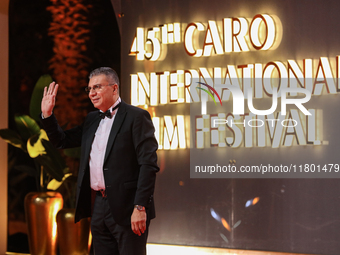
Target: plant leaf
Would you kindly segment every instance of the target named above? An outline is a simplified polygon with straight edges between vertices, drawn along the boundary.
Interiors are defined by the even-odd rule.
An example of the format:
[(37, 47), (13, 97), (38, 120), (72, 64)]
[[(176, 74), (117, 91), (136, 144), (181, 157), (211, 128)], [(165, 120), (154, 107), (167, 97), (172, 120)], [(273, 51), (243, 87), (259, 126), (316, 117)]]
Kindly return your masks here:
[(47, 188), (49, 190), (57, 190), (69, 176), (72, 176), (72, 173), (67, 173), (62, 179), (61, 181), (57, 181), (56, 179), (53, 179), (48, 183)]
[(20, 136), (16, 131), (9, 129), (0, 129), (0, 136), (3, 140), (12, 145), (25, 151), (26, 150), (23, 142)]
[(42, 139), (43, 139), (47, 140), (48, 138), (46, 133), (45, 130), (41, 129), (39, 135), (34, 135), (30, 138), (28, 139), (27, 144), (27, 150), (31, 158), (35, 158), (40, 155), (45, 154), (46, 154), (46, 152), (45, 148), (42, 143)]
[(39, 164), (43, 166), (44, 169), (50, 176), (60, 182), (64, 176), (69, 170), (66, 165), (65, 160), (61, 156), (59, 152), (48, 140), (45, 130), (41, 129), (41, 134), (38, 139), (34, 135), (27, 143), (27, 145), (30, 156), (34, 158)]
[(27, 115), (22, 115), (18, 116), (15, 116), (15, 120), (18, 131), (23, 140), (26, 141), (32, 136), (38, 134), (40, 134), (40, 128), (36, 121)]
[(42, 165), (45, 172), (53, 178), (57, 180), (57, 181), (61, 181), (64, 175), (64, 173), (63, 169), (59, 169), (56, 165), (55, 162), (53, 162), (49, 156), (45, 154), (41, 155), (40, 155), (33, 159), (35, 160), (41, 165)]
[(66, 163), (64, 159), (61, 155), (59, 151), (51, 144), (51, 142), (46, 139), (42, 139), (42, 145), (43, 145), (45, 149), (47, 154), (51, 159), (57, 167), (60, 170), (64, 170), (66, 167), (67, 169)]
[(38, 122), (39, 120), (39, 115), (41, 112), (41, 100), (42, 102), (44, 88), (50, 84), (53, 81), (50, 75), (42, 75), (38, 80), (36, 84), (32, 93), (30, 104), (30, 115), (34, 120)]

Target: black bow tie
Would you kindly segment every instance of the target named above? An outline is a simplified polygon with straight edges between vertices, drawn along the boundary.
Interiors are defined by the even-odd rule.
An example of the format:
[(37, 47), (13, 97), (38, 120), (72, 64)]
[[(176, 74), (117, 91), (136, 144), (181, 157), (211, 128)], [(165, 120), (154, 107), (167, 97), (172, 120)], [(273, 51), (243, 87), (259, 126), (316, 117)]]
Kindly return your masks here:
[(99, 116), (103, 119), (106, 117), (110, 118), (111, 120), (112, 116), (111, 113), (112, 111), (113, 112), (119, 107), (121, 103), (120, 103), (116, 105), (112, 110), (111, 112), (110, 110), (109, 108), (106, 112), (99, 112)]
[(105, 117), (111, 118), (112, 116), (111, 117), (111, 112), (109, 108), (106, 112), (100, 112), (99, 115), (103, 120)]

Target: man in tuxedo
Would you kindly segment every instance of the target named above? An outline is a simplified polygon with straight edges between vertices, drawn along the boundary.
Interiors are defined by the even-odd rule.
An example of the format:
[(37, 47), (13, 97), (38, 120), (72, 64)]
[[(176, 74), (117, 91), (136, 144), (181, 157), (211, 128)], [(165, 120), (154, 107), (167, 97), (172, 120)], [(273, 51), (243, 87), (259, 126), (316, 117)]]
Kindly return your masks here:
[(85, 217), (91, 217), (91, 228), (93, 239), (94, 251), (96, 255), (118, 254), (123, 255), (146, 255), (146, 244), (150, 220), (155, 217), (153, 197), (156, 173), (159, 169), (157, 165), (157, 156), (156, 152), (158, 145), (154, 135), (154, 128), (149, 113), (142, 109), (127, 104), (119, 97), (119, 79), (115, 71), (107, 66), (95, 69), (91, 72), (88, 86), (85, 90), (89, 95), (90, 100), (99, 111), (89, 112), (83, 124), (74, 128), (64, 131), (59, 126), (53, 112), (56, 97), (59, 85), (54, 82), (45, 88), (41, 105), (42, 114), (41, 118), (43, 126), (51, 142), (58, 148), (68, 148), (81, 146), (81, 155), (77, 186), (76, 213), (75, 218), (76, 222)]

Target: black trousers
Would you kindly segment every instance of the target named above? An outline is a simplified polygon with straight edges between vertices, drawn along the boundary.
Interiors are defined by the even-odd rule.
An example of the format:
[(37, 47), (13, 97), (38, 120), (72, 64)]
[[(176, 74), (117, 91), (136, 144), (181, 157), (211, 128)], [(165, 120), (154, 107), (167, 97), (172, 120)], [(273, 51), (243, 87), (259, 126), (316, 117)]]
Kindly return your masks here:
[(111, 214), (107, 198), (97, 194), (95, 198), (94, 206), (93, 211), (91, 222), (91, 229), (93, 241), (94, 255), (146, 255), (146, 247), (147, 237), (148, 233), (149, 221), (147, 223), (147, 227), (145, 232), (140, 236), (136, 235), (131, 229), (131, 225), (127, 226), (123, 226), (116, 224)]

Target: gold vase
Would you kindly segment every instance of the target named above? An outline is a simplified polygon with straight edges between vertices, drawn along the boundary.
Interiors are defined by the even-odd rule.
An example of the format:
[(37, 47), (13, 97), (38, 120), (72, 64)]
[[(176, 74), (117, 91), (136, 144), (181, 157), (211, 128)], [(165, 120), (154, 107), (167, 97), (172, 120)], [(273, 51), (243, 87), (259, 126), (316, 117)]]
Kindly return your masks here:
[(28, 235), (30, 251), (30, 255), (56, 255), (57, 241), (57, 229), (56, 216), (58, 212), (63, 206), (63, 199), (61, 194), (57, 192), (32, 192), (27, 194), (25, 198), (25, 209), (26, 219), (28, 230)]
[(63, 209), (58, 212), (57, 217), (58, 240), (59, 246), (60, 255), (85, 255), (89, 254), (90, 229), (90, 219), (86, 218), (74, 224), (75, 209)]

